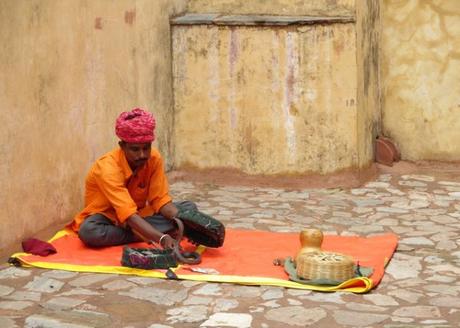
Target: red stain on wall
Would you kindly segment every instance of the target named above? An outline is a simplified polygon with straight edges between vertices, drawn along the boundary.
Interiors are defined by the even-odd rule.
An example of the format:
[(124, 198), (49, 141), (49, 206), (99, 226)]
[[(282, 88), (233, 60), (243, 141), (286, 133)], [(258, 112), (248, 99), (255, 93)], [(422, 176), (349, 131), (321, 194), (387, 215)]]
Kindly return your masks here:
[(125, 12), (125, 17), (124, 17), (126, 25), (127, 24), (132, 25), (134, 23), (136, 15), (136, 13), (135, 8), (134, 10), (128, 11)]
[(95, 26), (94, 24), (95, 29), (100, 29), (101, 31), (103, 27), (102, 24), (102, 18), (100, 17), (96, 17), (95, 20)]

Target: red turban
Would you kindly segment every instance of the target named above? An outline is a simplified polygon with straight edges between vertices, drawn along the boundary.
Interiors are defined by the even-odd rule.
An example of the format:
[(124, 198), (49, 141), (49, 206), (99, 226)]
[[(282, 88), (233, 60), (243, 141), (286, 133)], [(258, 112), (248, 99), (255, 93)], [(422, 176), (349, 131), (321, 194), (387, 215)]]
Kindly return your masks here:
[(123, 141), (130, 143), (145, 143), (152, 142), (155, 138), (154, 132), (155, 124), (155, 119), (152, 114), (139, 108), (136, 108), (129, 112), (122, 112), (119, 116), (116, 121), (116, 125), (115, 130), (117, 136)]

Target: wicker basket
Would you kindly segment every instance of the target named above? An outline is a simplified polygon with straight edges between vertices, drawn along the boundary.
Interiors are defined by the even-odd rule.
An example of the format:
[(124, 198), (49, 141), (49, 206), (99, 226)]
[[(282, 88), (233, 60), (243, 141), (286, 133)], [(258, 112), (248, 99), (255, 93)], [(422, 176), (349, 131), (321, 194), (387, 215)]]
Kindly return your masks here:
[(354, 277), (354, 262), (352, 257), (343, 254), (328, 252), (313, 252), (311, 253), (301, 254), (296, 261), (296, 272), (298, 277), (307, 280), (326, 279), (341, 282), (345, 281)]

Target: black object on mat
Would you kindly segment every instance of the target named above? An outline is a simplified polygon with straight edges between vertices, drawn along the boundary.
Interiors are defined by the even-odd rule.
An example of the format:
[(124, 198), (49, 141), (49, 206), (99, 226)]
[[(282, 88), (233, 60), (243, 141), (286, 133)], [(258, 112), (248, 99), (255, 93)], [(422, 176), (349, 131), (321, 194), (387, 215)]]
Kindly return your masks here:
[(211, 216), (196, 210), (186, 210), (179, 207), (179, 211), (176, 216), (179, 219), (183, 222), (184, 228), (184, 236), (188, 238), (191, 243), (215, 248), (220, 247), (223, 245), (225, 237), (225, 226), (219, 221)]

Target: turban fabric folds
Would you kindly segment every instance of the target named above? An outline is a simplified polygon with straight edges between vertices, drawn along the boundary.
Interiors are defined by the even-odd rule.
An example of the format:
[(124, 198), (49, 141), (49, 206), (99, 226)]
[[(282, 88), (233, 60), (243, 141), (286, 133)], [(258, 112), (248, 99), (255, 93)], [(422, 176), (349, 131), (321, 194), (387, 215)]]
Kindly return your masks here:
[(152, 114), (140, 108), (136, 108), (128, 112), (122, 112), (119, 116), (116, 121), (115, 131), (117, 136), (123, 141), (130, 143), (145, 143), (152, 142), (155, 138), (154, 131), (156, 123), (154, 118)]

